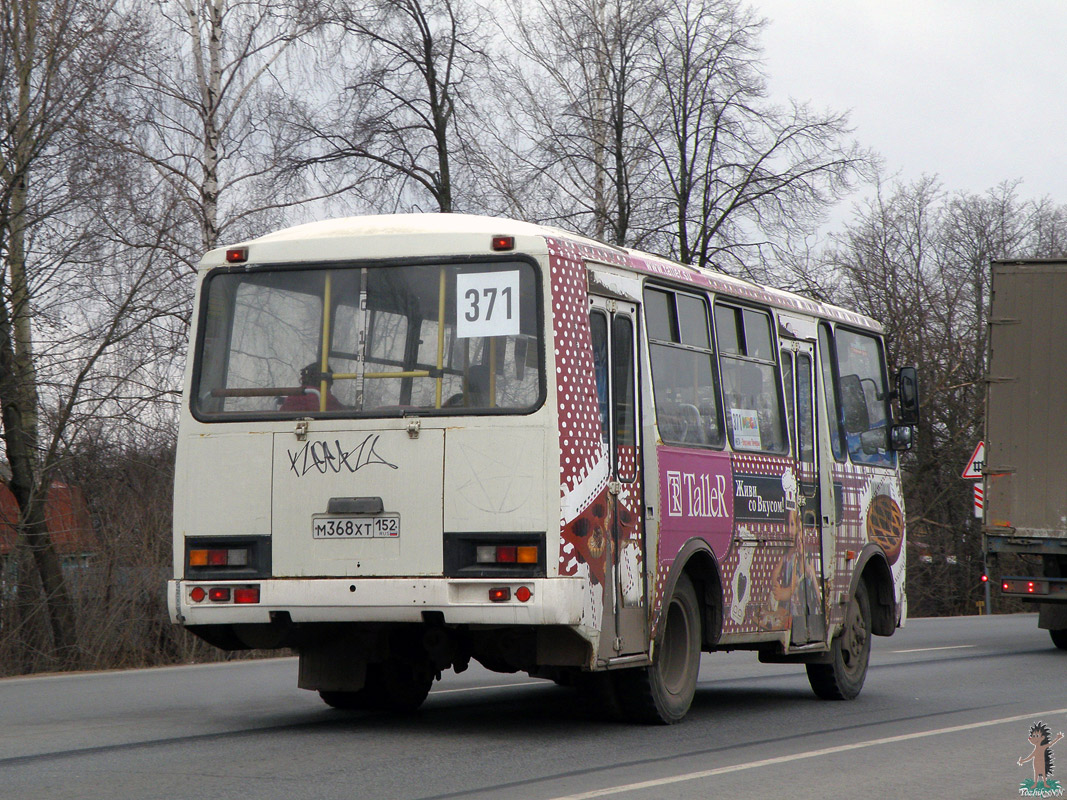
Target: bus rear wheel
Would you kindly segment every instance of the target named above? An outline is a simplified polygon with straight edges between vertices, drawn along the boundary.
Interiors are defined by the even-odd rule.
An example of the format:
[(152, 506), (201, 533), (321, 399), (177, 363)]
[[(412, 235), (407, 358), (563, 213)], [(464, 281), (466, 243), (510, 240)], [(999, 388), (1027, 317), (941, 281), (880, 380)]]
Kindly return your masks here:
[(831, 646), (831, 662), (823, 664), (807, 664), (808, 681), (816, 695), (823, 699), (850, 700), (858, 696), (864, 683), (869, 661), (871, 645), (871, 615), (868, 591), (865, 581), (860, 580), (846, 611), (843, 629), (835, 638)]
[(1049, 633), (1052, 641), (1056, 647), (1063, 650), (1067, 650), (1067, 629), (1050, 629)]
[(394, 658), (385, 662), (368, 664), (365, 684), (362, 689), (355, 691), (319, 691), (320, 697), (328, 706), (343, 710), (369, 710), (393, 712), (410, 712), (419, 708), (426, 699), (435, 674), (430, 664)]
[(697, 594), (689, 577), (683, 573), (679, 578), (665, 614), (663, 635), (656, 646), (652, 666), (615, 672), (619, 697), (627, 716), (636, 721), (657, 724), (672, 724), (681, 720), (690, 708), (695, 692), (699, 668), (701, 648), (701, 616)]

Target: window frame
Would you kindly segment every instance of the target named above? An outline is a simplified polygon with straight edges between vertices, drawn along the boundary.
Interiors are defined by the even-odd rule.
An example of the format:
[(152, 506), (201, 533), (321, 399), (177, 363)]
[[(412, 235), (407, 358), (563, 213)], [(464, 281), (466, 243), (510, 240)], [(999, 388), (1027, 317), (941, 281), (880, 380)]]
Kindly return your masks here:
[[(891, 391), (889, 377), (884, 337), (875, 332), (846, 325), (835, 325), (831, 328), (827, 321), (827, 326), (831, 331), (831, 344), (835, 394), (838, 412), (838, 424), (843, 452), (842, 461), (846, 460), (854, 466), (881, 469), (896, 469), (898, 465), (898, 455), (889, 445), (890, 429), (893, 423), (892, 409), (889, 397)], [(844, 406), (842, 400), (840, 366), (838, 354), (839, 346), (837, 333), (840, 331), (874, 341), (877, 351), (882, 391), (884, 395), (883, 404), (883, 423), (886, 433), (886, 463), (881, 463), (855, 459), (848, 442), (848, 433), (844, 423)]]
[[(792, 436), (789, 429), (781, 366), (781, 342), (777, 334), (775, 313), (772, 308), (747, 304), (730, 295), (721, 294), (714, 297), (713, 308), (714, 333), (719, 375), (723, 374), (722, 359), (727, 358), (737, 362), (753, 364), (763, 367), (770, 367), (775, 383), (775, 401), (780, 434), (784, 445), (778, 449), (759, 448), (761, 449), (739, 448), (735, 445), (732, 425), (726, 426), (726, 436), (733, 452), (766, 454), (789, 457), (792, 451)], [(747, 355), (748, 345), (745, 320), (745, 312), (757, 314), (766, 319), (770, 338), (770, 360)], [(718, 312), (721, 309), (734, 311), (734, 325), (738, 341), (739, 352), (726, 352), (720, 347), (719, 338)], [(722, 413), (725, 418), (727, 407), (725, 387), (720, 387)]]
[[(644, 338), (648, 354), (652, 391), (652, 404), (655, 411), (661, 440), (664, 445), (691, 448), (718, 450), (725, 450), (727, 438), (725, 428), (721, 386), (714, 331), (713, 302), (709, 296), (692, 287), (680, 287), (649, 281), (642, 286), (642, 311)], [(660, 408), (656, 390), (655, 369), (653, 354), (653, 345), (671, 348), (678, 351), (707, 356), (709, 361), (712, 392), (715, 403), (715, 428), (718, 436), (714, 442), (688, 442), (663, 438), (663, 430), (660, 426)], [(698, 301), (704, 308), (708, 348), (680, 342), (683, 328), (679, 315), (679, 305), (677, 299), (679, 295)], [(660, 292), (670, 299), (669, 313), (674, 312), (668, 320), (671, 335), (680, 341), (666, 340), (654, 337), (647, 316), (647, 294), (651, 291)]]
[[(545, 405), (548, 394), (548, 372), (543, 267), (534, 256), (518, 253), (508, 253), (499, 255), (456, 255), (433, 257), (354, 259), (305, 262), (287, 262), (215, 267), (202, 276), (198, 282), (197, 323), (189, 392), (183, 403), (195, 420), (209, 424), (239, 422), (288, 423), (301, 418), (361, 420), (387, 419), (412, 415), (429, 417), (446, 416), (480, 417), (489, 416), (528, 416), (539, 412)], [(525, 408), (492, 407), (471, 409), (450, 407), (363, 411), (351, 409), (286, 413), (256, 411), (224, 412), (204, 412), (196, 401), (202, 382), (205, 358), (204, 349), (208, 326), (207, 322), (211, 281), (222, 275), (266, 274), (272, 272), (302, 272), (438, 266), (465, 269), (480, 266), (494, 266), (508, 263), (524, 264), (532, 270), (535, 324), (538, 343), (538, 393), (533, 403)], [(232, 336), (232, 308), (229, 313)]]

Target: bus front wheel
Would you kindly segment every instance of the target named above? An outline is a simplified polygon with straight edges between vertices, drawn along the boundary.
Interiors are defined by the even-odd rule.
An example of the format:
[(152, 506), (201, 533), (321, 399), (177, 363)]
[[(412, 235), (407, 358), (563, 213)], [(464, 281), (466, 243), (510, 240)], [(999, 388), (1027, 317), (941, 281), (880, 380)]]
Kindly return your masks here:
[(652, 666), (621, 671), (617, 675), (619, 696), (627, 715), (637, 721), (659, 724), (670, 724), (680, 721), (689, 709), (695, 694), (701, 651), (701, 615), (697, 595), (689, 576), (681, 574), (665, 613), (663, 636), (657, 644)]
[(831, 659), (829, 663), (807, 664), (808, 681), (816, 695), (823, 699), (850, 700), (858, 696), (864, 683), (869, 661), (871, 645), (871, 612), (866, 581), (860, 580), (846, 611), (843, 629), (835, 638), (831, 646)]

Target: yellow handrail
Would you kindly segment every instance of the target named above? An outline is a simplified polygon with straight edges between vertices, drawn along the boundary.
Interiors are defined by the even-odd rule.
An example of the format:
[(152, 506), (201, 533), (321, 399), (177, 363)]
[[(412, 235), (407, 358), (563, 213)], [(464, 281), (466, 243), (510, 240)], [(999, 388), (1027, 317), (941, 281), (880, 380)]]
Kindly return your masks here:
[(443, 370), (444, 337), (445, 329), (444, 321), (446, 289), (446, 273), (445, 268), (441, 266), (439, 282), (438, 325), (437, 331), (438, 341), (436, 366), (438, 373), (436, 380), (435, 397), (435, 408), (441, 409), (442, 404)]
[(327, 410), (327, 396), (329, 391), (326, 376), (329, 367), (328, 358), (330, 350), (330, 332), (332, 297), (332, 272), (328, 271), (325, 274), (323, 322), (320, 373), (323, 376), (320, 381), (320, 391), (319, 398), (320, 412)]

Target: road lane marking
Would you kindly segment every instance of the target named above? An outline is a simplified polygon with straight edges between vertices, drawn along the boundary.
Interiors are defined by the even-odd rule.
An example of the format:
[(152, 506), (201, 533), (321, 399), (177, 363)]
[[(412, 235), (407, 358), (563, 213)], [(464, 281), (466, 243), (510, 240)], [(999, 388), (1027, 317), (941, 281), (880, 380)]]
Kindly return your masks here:
[(432, 690), (429, 694), (434, 696), (455, 693), (462, 693), (497, 689), (536, 686), (547, 686), (550, 684), (546, 681), (526, 681), (506, 684), (450, 689)]
[(604, 788), (576, 794), (555, 797), (550, 800), (584, 800), (703, 779), (746, 770), (777, 765), (883, 745), (903, 742), (940, 735), (949, 734), (1026, 720), (1033, 720), (1059, 714), (1067, 714), (1067, 708), (1056, 709), (979, 722), (864, 741), (749, 762), (640, 782)]
[(945, 646), (895, 650), (890, 651), (891, 653), (898, 654), (928, 652), (945, 650), (964, 649), (974, 648), (978, 646), (973, 644), (966, 645)]

